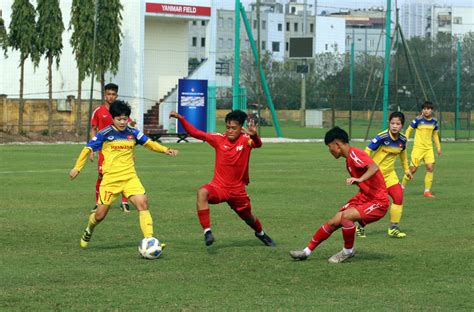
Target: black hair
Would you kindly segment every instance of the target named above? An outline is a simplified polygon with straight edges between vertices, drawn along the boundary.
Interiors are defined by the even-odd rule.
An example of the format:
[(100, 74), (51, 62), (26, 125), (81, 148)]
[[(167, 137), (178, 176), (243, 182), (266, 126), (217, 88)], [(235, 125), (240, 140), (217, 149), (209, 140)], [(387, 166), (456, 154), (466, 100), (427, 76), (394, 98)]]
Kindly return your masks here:
[(131, 109), (129, 105), (125, 102), (120, 100), (115, 100), (110, 106), (109, 111), (112, 116), (112, 118), (118, 117), (124, 115), (128, 117), (130, 117), (131, 113)]
[(240, 110), (236, 110), (232, 111), (226, 115), (225, 120), (226, 123), (230, 121), (236, 121), (241, 125), (239, 126), (243, 126), (247, 118), (247, 114), (244, 112)]
[(430, 101), (426, 101), (422, 104), (421, 109), (428, 108), (434, 109), (434, 104)]
[(119, 88), (117, 84), (111, 83), (109, 83), (104, 86), (104, 91), (110, 90), (114, 91), (118, 93)]
[(399, 118), (401, 122), (401, 123), (403, 126), (405, 122), (405, 118), (404, 113), (396, 111), (398, 112), (392, 112), (389, 117), (389, 121), (390, 121), (394, 118)]
[(349, 138), (347, 132), (342, 129), (341, 128), (336, 126), (330, 130), (325, 134), (325, 138), (324, 140), (326, 145), (327, 145), (331, 143), (335, 140), (339, 140), (343, 142), (344, 143), (349, 143)]

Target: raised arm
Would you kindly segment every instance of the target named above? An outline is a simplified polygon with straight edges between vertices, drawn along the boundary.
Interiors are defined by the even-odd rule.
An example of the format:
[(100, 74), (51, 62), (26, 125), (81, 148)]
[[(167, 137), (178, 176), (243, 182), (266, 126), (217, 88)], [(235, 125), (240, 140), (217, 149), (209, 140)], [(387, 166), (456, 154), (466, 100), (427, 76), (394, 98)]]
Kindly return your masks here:
[(200, 140), (207, 141), (209, 140), (209, 136), (207, 133), (197, 129), (191, 124), (187, 121), (186, 121), (184, 117), (173, 111), (172, 111), (169, 116), (171, 118), (175, 118), (179, 120), (186, 131), (189, 135), (195, 138)]
[(252, 148), (260, 148), (263, 144), (257, 132), (257, 130), (253, 120), (250, 120), (248, 124), (248, 125), (247, 129), (243, 127), (242, 128), (244, 132), (250, 136), (250, 139), (248, 143)]

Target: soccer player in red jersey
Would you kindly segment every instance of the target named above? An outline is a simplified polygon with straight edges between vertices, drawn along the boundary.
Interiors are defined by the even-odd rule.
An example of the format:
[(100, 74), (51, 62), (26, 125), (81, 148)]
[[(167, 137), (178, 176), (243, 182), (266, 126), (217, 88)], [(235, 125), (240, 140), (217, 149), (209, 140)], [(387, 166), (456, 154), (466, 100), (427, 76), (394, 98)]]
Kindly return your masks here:
[(305, 260), (318, 245), (331, 236), (333, 232), (342, 227), (344, 246), (343, 250), (337, 253), (327, 260), (331, 263), (340, 263), (354, 256), (355, 225), (354, 222), (357, 221), (364, 226), (380, 219), (385, 216), (389, 206), (389, 200), (385, 182), (381, 171), (368, 154), (362, 150), (349, 145), (349, 139), (347, 133), (339, 127), (335, 127), (327, 132), (325, 136), (325, 143), (328, 147), (331, 154), (337, 159), (341, 157), (346, 158), (346, 167), (351, 177), (346, 179), (346, 185), (356, 184), (359, 188), (359, 192), (353, 197), (337, 212), (335, 216), (324, 224), (317, 230), (312, 239), (304, 250), (289, 252), (292, 258), (300, 260)]
[[(97, 132), (113, 124), (113, 119), (109, 111), (111, 104), (117, 99), (119, 86), (113, 83), (109, 83), (104, 86), (104, 93), (105, 101), (102, 105), (95, 109), (92, 115), (91, 121), (90, 138), (94, 138), (96, 136)], [(103, 151), (99, 151), (98, 156), (98, 177), (96, 183), (96, 204), (99, 196), (99, 190), (102, 179), (102, 166), (104, 159), (102, 152)], [(123, 212), (130, 212), (128, 201), (126, 197), (122, 196), (121, 206), (120, 207)], [(94, 152), (89, 155), (91, 161), (93, 160)], [(97, 204), (93, 210), (93, 211), (97, 208)]]
[(226, 202), (255, 232), (255, 236), (267, 246), (275, 246), (275, 242), (264, 232), (259, 219), (252, 214), (250, 200), (245, 188), (249, 183), (248, 167), (251, 150), (263, 146), (254, 124), (249, 124), (247, 130), (243, 126), (248, 115), (244, 112), (236, 109), (225, 116), (226, 130), (225, 134), (213, 133), (206, 133), (195, 128), (180, 115), (175, 112), (170, 112), (170, 118), (177, 118), (190, 136), (205, 141), (215, 149), (216, 156), (213, 180), (209, 183), (201, 186), (197, 193), (197, 212), (200, 223), (204, 231), (205, 246), (211, 246), (215, 240), (211, 230), (209, 204), (215, 204)]

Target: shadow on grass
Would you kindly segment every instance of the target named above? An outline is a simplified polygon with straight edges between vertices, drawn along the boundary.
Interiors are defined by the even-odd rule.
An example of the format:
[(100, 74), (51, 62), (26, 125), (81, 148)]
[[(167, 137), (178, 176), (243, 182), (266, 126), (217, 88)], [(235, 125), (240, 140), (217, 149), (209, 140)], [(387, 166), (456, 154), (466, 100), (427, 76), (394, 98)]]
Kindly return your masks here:
[(270, 247), (266, 246), (261, 242), (257, 239), (234, 240), (228, 240), (224, 241), (215, 239), (217, 240), (215, 241), (213, 245), (209, 246), (205, 246), (208, 253), (211, 254), (216, 254), (219, 250), (223, 249), (234, 248), (253, 248), (258, 247), (265, 248), (269, 250), (273, 250), (276, 248), (274, 247)]

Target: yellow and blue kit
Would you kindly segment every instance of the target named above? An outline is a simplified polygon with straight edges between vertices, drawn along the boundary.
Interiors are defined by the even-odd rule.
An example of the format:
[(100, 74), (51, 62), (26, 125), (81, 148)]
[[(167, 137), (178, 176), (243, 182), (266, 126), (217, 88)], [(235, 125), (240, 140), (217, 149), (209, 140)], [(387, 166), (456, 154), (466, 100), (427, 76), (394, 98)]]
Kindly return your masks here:
[(388, 129), (387, 129), (376, 136), (368, 145), (365, 150), (370, 155), (371, 155), (374, 161), (379, 167), (384, 177), (387, 189), (388, 188), (400, 182), (395, 171), (395, 159), (399, 156), (401, 160), (402, 166), (405, 172), (409, 170), (406, 148), (407, 139), (403, 134), (399, 133), (397, 138), (393, 137)]
[(412, 166), (417, 167), (421, 165), (421, 161), (425, 161), (425, 164), (430, 164), (435, 163), (435, 160), (433, 150), (433, 145), (432, 143), (434, 139), (437, 150), (440, 151), (441, 149), (438, 130), (438, 121), (434, 118), (427, 118), (422, 115), (415, 118), (411, 123), (406, 132), (406, 138), (409, 139), (411, 133), (414, 129), (418, 130), (415, 132), (413, 151), (412, 149), (411, 158)]
[(145, 194), (145, 190), (137, 176), (134, 164), (134, 148), (137, 143), (155, 152), (164, 153), (170, 149), (151, 140), (139, 130), (135, 128), (127, 127), (122, 131), (120, 131), (112, 125), (98, 132), (94, 138), (84, 147), (76, 162), (74, 169), (80, 171), (86, 163), (88, 154), (93, 151), (102, 150), (104, 158), (102, 169), (103, 177), (100, 188), (100, 195), (98, 200), (98, 204), (110, 205), (122, 192), (127, 197), (140, 194)]

